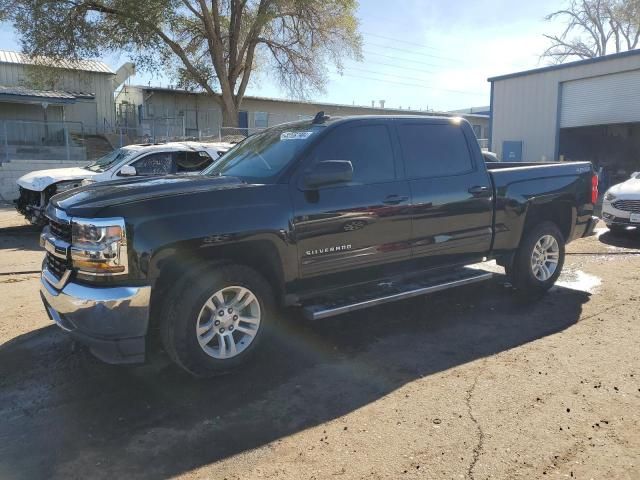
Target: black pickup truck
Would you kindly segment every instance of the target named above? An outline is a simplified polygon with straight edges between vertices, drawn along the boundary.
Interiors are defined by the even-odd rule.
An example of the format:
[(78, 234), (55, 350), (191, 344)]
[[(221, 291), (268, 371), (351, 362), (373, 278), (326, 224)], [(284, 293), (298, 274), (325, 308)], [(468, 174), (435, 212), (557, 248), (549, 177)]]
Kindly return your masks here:
[(246, 138), (200, 176), (166, 176), (108, 182), (67, 191), (53, 197), (46, 211), (49, 222), (40, 239), (47, 252), (43, 265), (41, 295), (50, 318), (105, 361), (115, 363), (143, 362), (151, 338), (159, 338), (172, 360), (194, 375), (205, 376), (229, 370), (246, 361), (265, 338), (279, 307), (299, 307), (310, 320), (488, 279), (492, 273), (467, 266), (492, 258), (505, 268), (515, 288), (526, 295), (538, 295), (551, 287), (562, 270), (566, 243), (592, 233), (597, 218), (592, 217), (598, 184), (590, 163), (485, 163), (470, 125), (462, 119), (417, 116), (330, 118), (321, 113), (314, 120), (281, 125)]

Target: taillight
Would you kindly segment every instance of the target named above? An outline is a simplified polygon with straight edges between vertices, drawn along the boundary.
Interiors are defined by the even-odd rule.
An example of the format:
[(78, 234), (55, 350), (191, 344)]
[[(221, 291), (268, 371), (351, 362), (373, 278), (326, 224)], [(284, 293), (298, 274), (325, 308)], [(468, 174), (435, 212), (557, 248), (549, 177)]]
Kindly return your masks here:
[(591, 186), (592, 186), (591, 193), (591, 203), (596, 204), (598, 199), (598, 176), (595, 174), (592, 175)]

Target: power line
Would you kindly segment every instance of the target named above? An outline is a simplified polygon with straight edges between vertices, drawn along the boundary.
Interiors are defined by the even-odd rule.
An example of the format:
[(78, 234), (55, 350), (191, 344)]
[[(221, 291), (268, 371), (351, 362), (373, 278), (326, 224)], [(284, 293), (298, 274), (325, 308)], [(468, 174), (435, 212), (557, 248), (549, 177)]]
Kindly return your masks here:
[(367, 50), (362, 51), (367, 55), (373, 55), (394, 60), (408, 62), (415, 64), (423, 65), (433, 67), (437, 67), (442, 68), (442, 65), (431, 63), (410, 59), (397, 57), (398, 56), (387, 55), (380, 53)]
[(433, 58), (445, 60), (450, 61), (458, 61), (460, 60), (449, 57), (438, 56), (410, 50), (378, 44), (367, 42), (370, 46), (392, 50), (407, 53), (414, 55), (418, 55)]
[(424, 48), (435, 50), (439, 50), (439, 48), (418, 43), (391, 37), (384, 36), (367, 32), (363, 32), (364, 35), (392, 41), (411, 45), (418, 46)]
[(343, 76), (359, 79), (375, 81), (392, 84), (405, 86), (416, 87), (426, 89), (437, 90), (468, 95), (472, 95), (476, 96), (485, 95), (484, 93), (463, 91), (443, 88), (430, 86), (431, 85), (423, 85), (407, 83), (368, 77), (357, 75), (353, 75), (346, 73), (344, 73), (339, 75)]
[(372, 71), (370, 70), (362, 69), (351, 67), (347, 67), (348, 70), (352, 70), (359, 71), (364, 73), (389, 76), (396, 77), (398, 77), (402, 79), (411, 80), (419, 82), (423, 82), (424, 80), (425, 79), (413, 77), (408, 77), (404, 75), (400, 75), (391, 73), (383, 72)]
[(395, 65), (389, 63), (379, 62), (368, 60), (367, 59), (366, 64), (372, 64), (390, 67), (401, 70), (408, 70), (417, 72), (422, 73), (430, 74), (435, 73), (433, 70), (425, 70), (408, 67), (401, 66)]

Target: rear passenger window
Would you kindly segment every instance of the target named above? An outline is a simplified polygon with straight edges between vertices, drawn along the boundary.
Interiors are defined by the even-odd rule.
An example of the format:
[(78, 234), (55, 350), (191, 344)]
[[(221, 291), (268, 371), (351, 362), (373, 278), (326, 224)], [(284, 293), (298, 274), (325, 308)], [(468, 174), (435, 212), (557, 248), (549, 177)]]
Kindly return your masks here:
[(208, 166), (212, 163), (212, 159), (206, 152), (202, 151), (198, 152), (189, 151), (185, 152), (181, 152), (177, 153), (176, 162), (176, 170), (178, 173), (189, 172), (199, 172)]
[(398, 130), (401, 146), (405, 160), (408, 178), (417, 178), (447, 176), (460, 174), (473, 170), (473, 165), (465, 137), (459, 126), (448, 124), (406, 124), (398, 126)]
[(353, 177), (353, 183), (369, 184), (395, 180), (395, 166), (389, 131), (385, 125), (365, 125), (351, 127), (339, 127), (324, 138), (315, 150), (314, 157), (315, 162), (326, 160), (348, 160), (352, 162), (354, 172)]

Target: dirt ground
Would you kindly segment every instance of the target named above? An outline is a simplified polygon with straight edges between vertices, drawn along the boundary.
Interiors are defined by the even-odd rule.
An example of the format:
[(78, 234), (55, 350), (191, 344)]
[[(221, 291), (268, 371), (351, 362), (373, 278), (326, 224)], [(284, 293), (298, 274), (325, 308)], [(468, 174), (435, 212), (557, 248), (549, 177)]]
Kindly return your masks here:
[(527, 305), (517, 302), (501, 277), (486, 283), (351, 314), (309, 325), (288, 313), (276, 337), (249, 367), (230, 376), (203, 381), (193, 380), (160, 358), (148, 366), (120, 367), (102, 364), (83, 349), (73, 350), (71, 341), (48, 320), (38, 297), (38, 271), (42, 257), (35, 230), (21, 223), (11, 211), (0, 210), (0, 479), (67, 478), (311, 479), (342, 478), (515, 479), (519, 478), (640, 479), (640, 233), (616, 239), (608, 233), (571, 243), (561, 283), (539, 302)]

